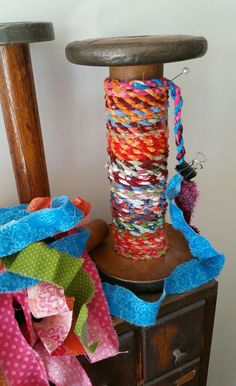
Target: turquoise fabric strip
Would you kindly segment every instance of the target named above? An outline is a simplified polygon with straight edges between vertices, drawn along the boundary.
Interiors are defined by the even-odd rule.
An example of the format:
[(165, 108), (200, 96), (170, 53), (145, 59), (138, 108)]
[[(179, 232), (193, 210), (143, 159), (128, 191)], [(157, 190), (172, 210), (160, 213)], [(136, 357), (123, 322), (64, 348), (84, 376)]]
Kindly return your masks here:
[[(79, 223), (83, 216), (83, 213), (72, 204), (66, 196), (57, 197), (52, 200), (50, 208), (40, 210), (34, 212), (30, 212), (23, 209), (22, 213), (18, 212), (18, 216), (15, 221), (10, 216), (10, 211), (9, 214), (8, 221), (1, 225), (0, 226), (0, 257), (8, 256), (21, 250), (32, 243), (49, 238), (59, 233), (64, 232), (74, 227)], [(7, 215), (3, 212), (2, 216), (5, 222)], [(13, 208), (13, 215), (16, 212)]]
[(36, 285), (40, 282), (40, 280), (31, 278), (24, 277), (14, 273), (2, 271), (0, 274), (0, 293), (11, 293), (16, 291), (20, 291), (26, 288), (29, 288)]
[(111, 314), (116, 317), (123, 319), (135, 325), (145, 327), (155, 324), (161, 304), (167, 295), (178, 294), (186, 292), (196, 288), (201, 285), (205, 284), (218, 276), (224, 265), (225, 259), (224, 255), (217, 252), (206, 238), (196, 233), (185, 221), (181, 210), (174, 204), (173, 200), (179, 193), (181, 188), (182, 176), (177, 173), (170, 181), (166, 190), (166, 197), (169, 202), (171, 220), (173, 227), (181, 231), (184, 235), (188, 242), (193, 258), (188, 262), (178, 266), (164, 282), (164, 288), (159, 301), (151, 303), (143, 300), (127, 289), (116, 285), (112, 285), (108, 283), (103, 283), (103, 288), (106, 295)]
[(8, 208), (4, 208), (0, 207), (0, 226), (4, 225), (4, 224), (8, 223), (13, 220), (17, 220), (30, 214), (29, 210), (28, 212), (27, 209), (28, 204), (24, 204), (20, 205), (14, 206)]
[(90, 232), (89, 228), (84, 227), (80, 227), (82, 228), (77, 229), (76, 233), (69, 235), (58, 240), (48, 245), (49, 247), (54, 248), (62, 252), (68, 253), (70, 255), (74, 257), (80, 257), (84, 251), (88, 239), (90, 234)]

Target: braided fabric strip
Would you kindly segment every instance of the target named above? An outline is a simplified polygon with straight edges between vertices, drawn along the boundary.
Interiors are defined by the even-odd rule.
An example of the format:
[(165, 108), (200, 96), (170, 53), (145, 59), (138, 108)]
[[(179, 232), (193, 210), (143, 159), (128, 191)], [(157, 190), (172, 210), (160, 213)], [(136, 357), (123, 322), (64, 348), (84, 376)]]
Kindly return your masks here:
[(108, 160), (108, 174), (111, 186), (111, 206), (113, 222), (112, 230), (115, 249), (120, 254), (126, 257), (142, 259), (159, 257), (166, 253), (167, 246), (164, 223), (166, 208), (165, 189), (168, 175), (167, 168), (168, 146), (168, 109), (169, 81), (162, 79), (123, 82), (107, 78), (105, 82), (105, 100), (107, 124)]

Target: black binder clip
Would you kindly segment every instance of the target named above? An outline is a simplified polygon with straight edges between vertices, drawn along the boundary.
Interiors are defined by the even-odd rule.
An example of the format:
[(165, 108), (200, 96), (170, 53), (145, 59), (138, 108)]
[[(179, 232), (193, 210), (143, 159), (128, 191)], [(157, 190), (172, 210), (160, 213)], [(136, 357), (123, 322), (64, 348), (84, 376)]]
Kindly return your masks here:
[(192, 160), (191, 163), (189, 163), (185, 161), (180, 164), (176, 166), (175, 170), (181, 174), (185, 180), (189, 181), (195, 177), (196, 177), (197, 173), (196, 169), (197, 170), (203, 169), (203, 167), (202, 163), (206, 162), (206, 157), (203, 153), (199, 152), (197, 152), (196, 158)]

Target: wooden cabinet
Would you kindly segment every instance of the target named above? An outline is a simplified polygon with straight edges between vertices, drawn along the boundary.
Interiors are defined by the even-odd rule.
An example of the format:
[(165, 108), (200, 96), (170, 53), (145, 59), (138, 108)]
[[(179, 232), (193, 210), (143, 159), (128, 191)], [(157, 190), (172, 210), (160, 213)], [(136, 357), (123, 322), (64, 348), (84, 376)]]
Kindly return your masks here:
[(147, 381), (170, 371), (180, 366), (189, 362), (193, 359), (199, 357), (201, 353), (201, 347), (204, 337), (204, 300), (199, 301), (162, 317), (160, 317), (156, 325), (150, 328), (142, 330), (143, 340), (144, 380)]
[(200, 385), (199, 380), (200, 358), (197, 358), (188, 364), (184, 366), (179, 367), (179, 368), (164, 375), (147, 383), (144, 384), (144, 386), (179, 386), (183, 385), (188, 386), (198, 386)]
[[(93, 386), (206, 386), (209, 359), (217, 293), (217, 282), (213, 281), (208, 284), (186, 294), (169, 297), (161, 307), (157, 322), (154, 326), (146, 328), (138, 328), (120, 320), (113, 320), (119, 336), (121, 353), (117, 356), (91, 365), (85, 358), (80, 359), (83, 365), (91, 379)], [(147, 300), (156, 300), (159, 295), (150, 295)]]

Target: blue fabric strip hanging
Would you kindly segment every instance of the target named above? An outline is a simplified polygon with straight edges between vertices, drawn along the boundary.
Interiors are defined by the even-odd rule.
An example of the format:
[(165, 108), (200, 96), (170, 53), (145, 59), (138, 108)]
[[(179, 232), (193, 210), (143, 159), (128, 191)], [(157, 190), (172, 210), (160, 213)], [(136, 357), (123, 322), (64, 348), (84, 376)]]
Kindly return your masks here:
[(217, 252), (206, 238), (197, 233), (186, 223), (181, 210), (177, 207), (173, 201), (175, 197), (179, 194), (183, 177), (179, 173), (170, 180), (166, 190), (166, 196), (169, 203), (171, 220), (173, 227), (183, 233), (189, 244), (189, 247), (193, 257), (189, 262), (179, 265), (164, 281), (163, 291), (159, 300), (155, 302), (148, 302), (141, 299), (128, 289), (117, 285), (112, 285), (108, 283), (103, 283), (103, 288), (106, 295), (111, 314), (116, 317), (123, 319), (135, 325), (145, 327), (155, 324), (161, 304), (167, 295), (180, 294), (194, 289), (212, 280), (218, 276), (224, 265), (225, 259), (224, 255)]

